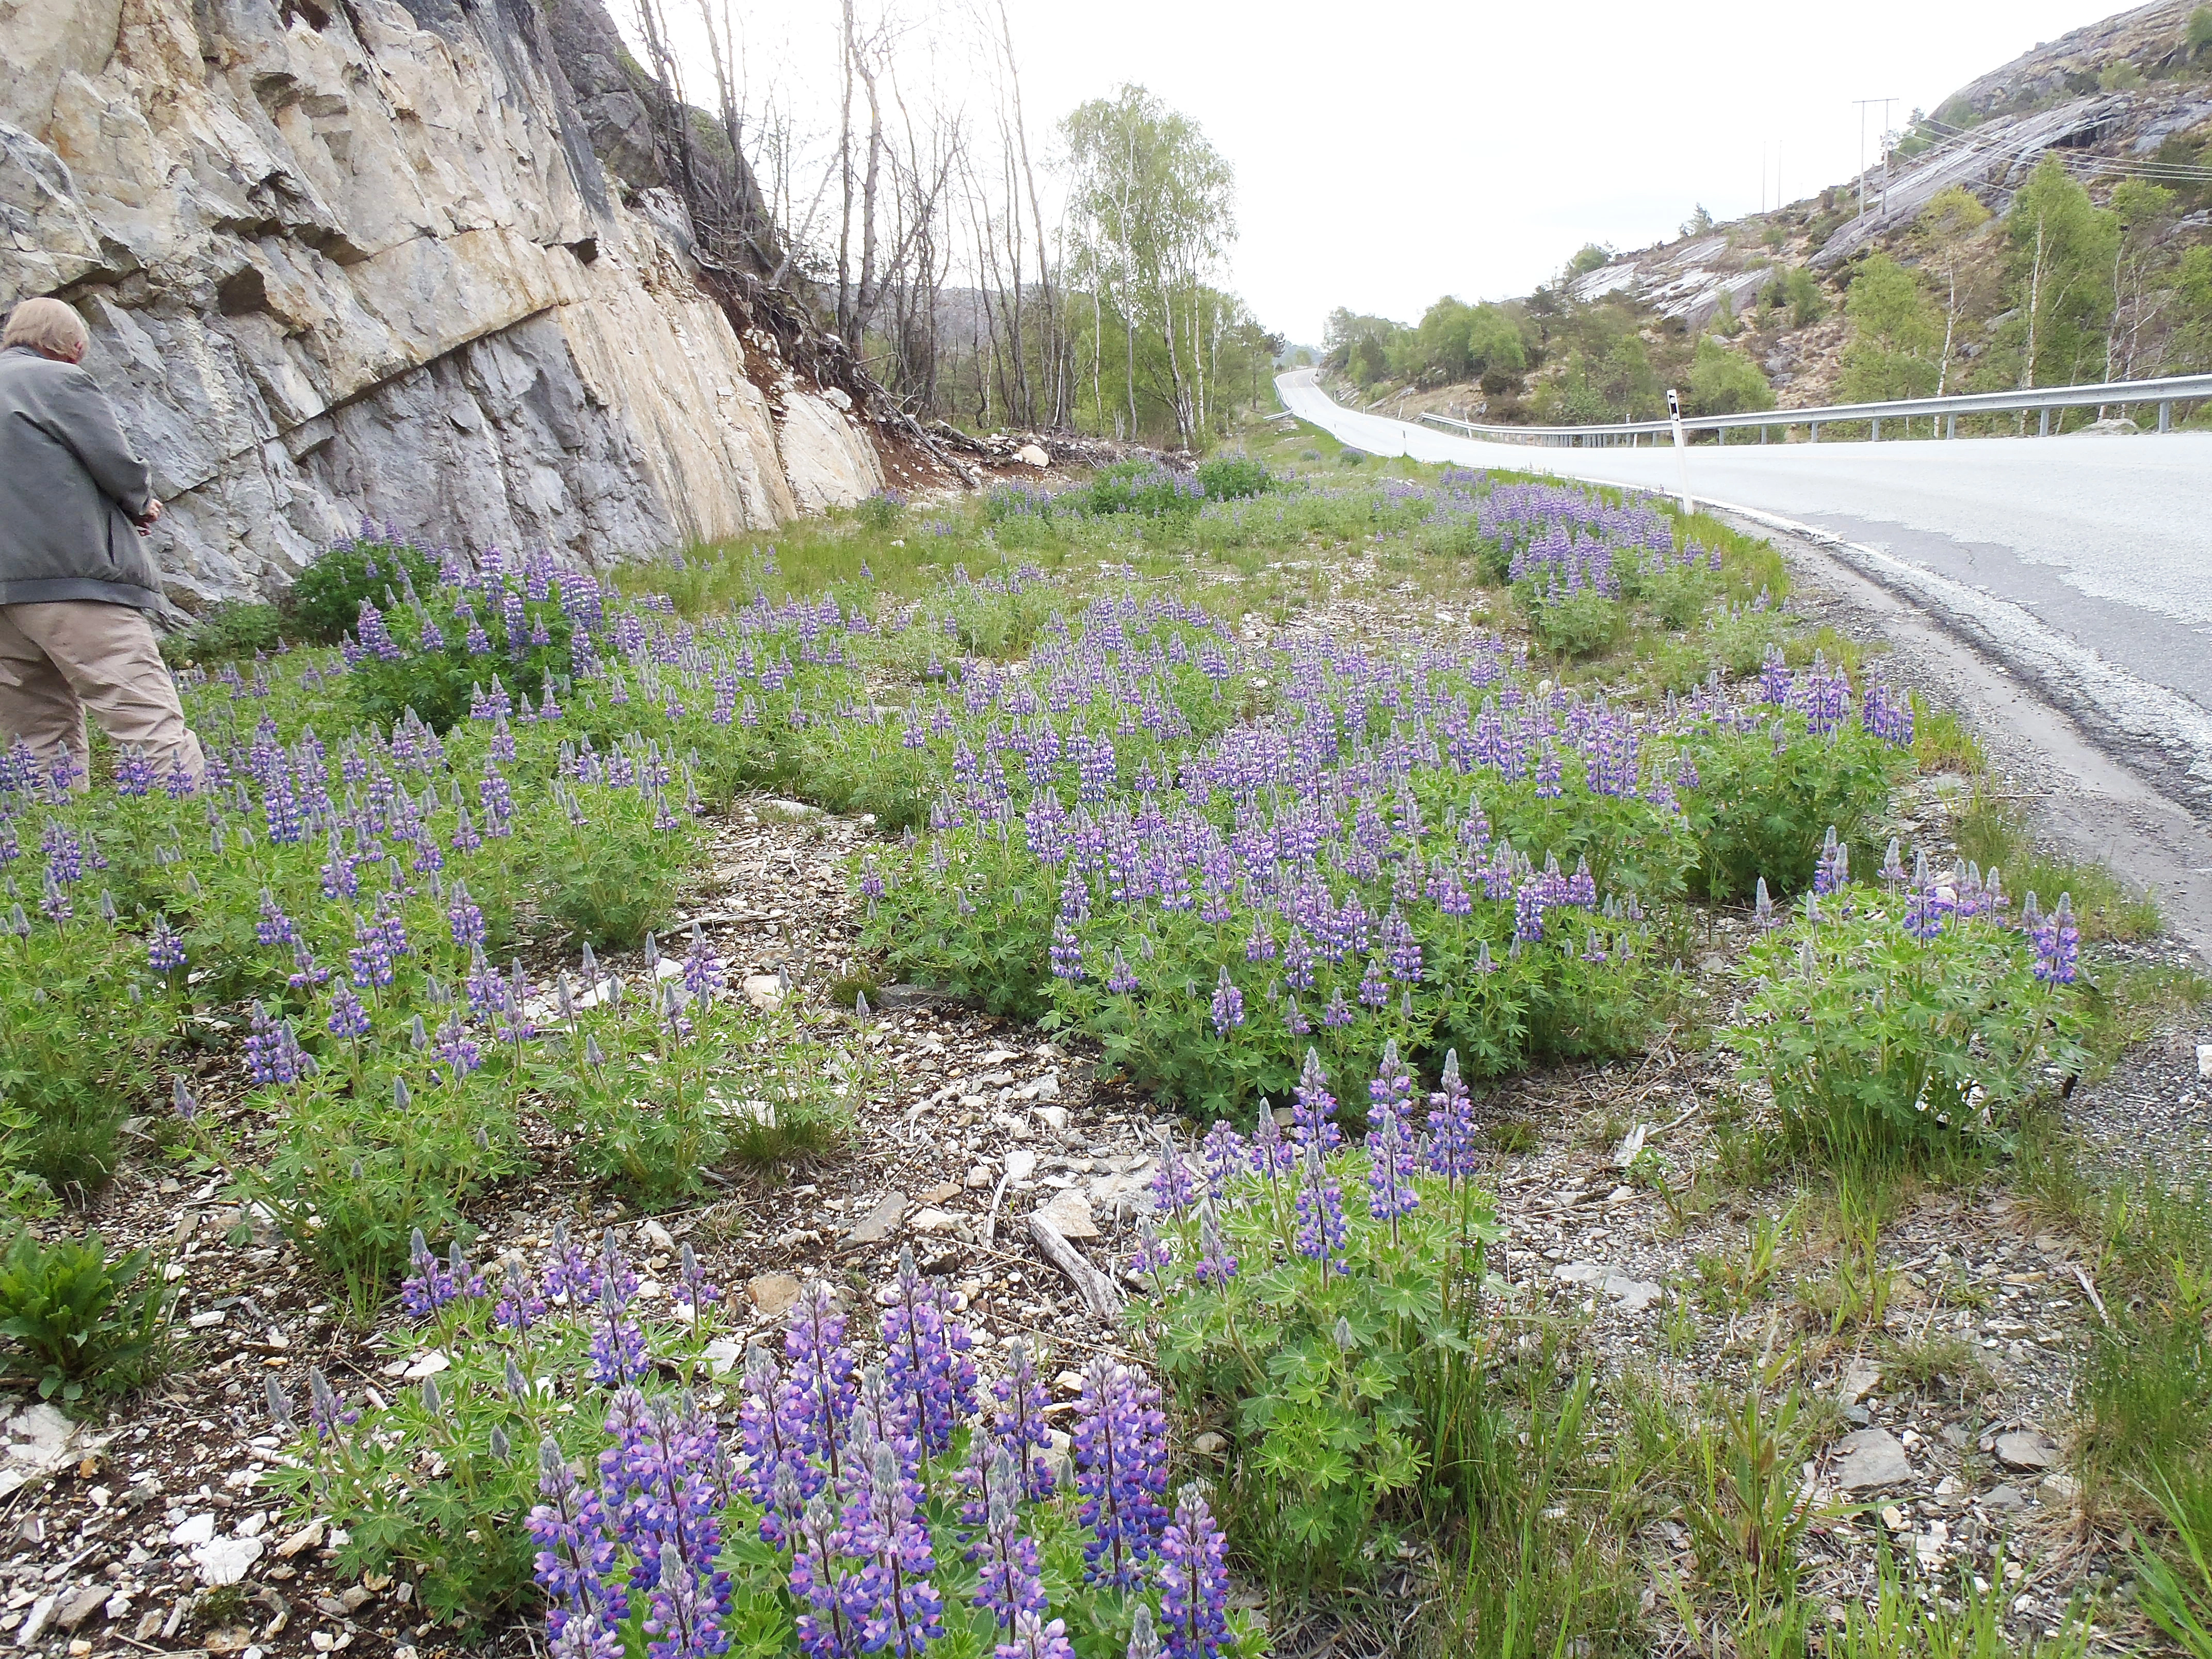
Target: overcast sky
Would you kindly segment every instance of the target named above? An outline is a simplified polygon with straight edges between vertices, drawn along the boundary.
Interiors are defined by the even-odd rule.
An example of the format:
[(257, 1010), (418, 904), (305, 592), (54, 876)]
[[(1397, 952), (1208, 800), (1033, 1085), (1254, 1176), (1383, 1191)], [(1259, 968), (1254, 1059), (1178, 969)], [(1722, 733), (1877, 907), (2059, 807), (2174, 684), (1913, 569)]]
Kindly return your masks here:
[[(1049, 149), (1049, 125), (1078, 103), (1134, 80), (1197, 120), (1237, 173), (1240, 233), (1230, 280), (1264, 322), (1304, 343), (1318, 342), (1327, 312), (1339, 304), (1411, 320), (1444, 292), (1471, 299), (1525, 293), (1588, 240), (1632, 249), (1670, 236), (1698, 202), (1726, 219), (1775, 199), (1795, 200), (1854, 174), (1861, 151), (1860, 97), (1895, 97), (1894, 124), (2037, 44), (2121, 9), (2096, 0), (1859, 0), (1853, 6), (1683, 6), (1579, 0), (1575, 4), (1316, 0), (1119, 0), (1103, 7), (1054, 0), (1008, 0), (1033, 141)], [(835, 72), (837, 0), (750, 0), (740, 6), (755, 84), (779, 67), (823, 89)], [(969, 34), (927, 0), (896, 0), (911, 22), (905, 79), (957, 100), (969, 70)], [(703, 103), (712, 82), (702, 64), (687, 90)], [(1868, 118), (1869, 155), (1882, 112)]]

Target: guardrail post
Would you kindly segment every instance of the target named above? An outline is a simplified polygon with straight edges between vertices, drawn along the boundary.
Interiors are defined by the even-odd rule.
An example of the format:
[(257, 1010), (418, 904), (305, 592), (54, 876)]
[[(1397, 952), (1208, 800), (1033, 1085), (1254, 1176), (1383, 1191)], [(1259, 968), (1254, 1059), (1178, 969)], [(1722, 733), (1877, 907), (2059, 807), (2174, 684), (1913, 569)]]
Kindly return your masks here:
[(2165, 433), (2171, 431), (2172, 400), (2161, 400), (2158, 406), (2159, 410), (2158, 431)]
[(2039, 436), (2049, 436), (2051, 414), (2049, 407), (2045, 406), (2039, 411)]
[(1878, 443), (1881, 440), (1881, 422), (1878, 416), (1871, 420), (1871, 428), (1870, 441)]
[(1957, 416), (1954, 412), (1948, 417), (1945, 436), (1948, 439), (1955, 439), (1957, 435)]
[(1817, 444), (1820, 440), (1820, 422), (1809, 422), (1810, 435), (1809, 441), (1814, 444)]

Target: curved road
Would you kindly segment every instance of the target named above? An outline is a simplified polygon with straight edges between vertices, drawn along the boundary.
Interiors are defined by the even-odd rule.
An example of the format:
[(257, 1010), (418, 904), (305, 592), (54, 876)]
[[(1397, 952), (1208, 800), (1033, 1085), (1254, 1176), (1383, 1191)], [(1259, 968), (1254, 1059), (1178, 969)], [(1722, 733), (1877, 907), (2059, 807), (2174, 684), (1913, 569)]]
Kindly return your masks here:
[[(2063, 827), (2166, 900), (2178, 929), (2212, 959), (2212, 434), (1781, 444), (1575, 449), (1491, 442), (1346, 409), (1321, 391), (1310, 369), (1277, 377), (1285, 407), (1353, 448), (1434, 463), (1541, 472), (1672, 495), (1686, 489), (1699, 505), (1727, 508), (1811, 542), (1848, 568), (1838, 574), (1879, 584), (1907, 633), (1919, 612), (1919, 646), (1935, 650), (1934, 634), (1959, 636), (2042, 694), (2039, 703), (2004, 672), (1966, 667), (1964, 685), (1975, 710), (2042, 751)], [(2156, 787), (2118, 770), (2100, 750), (2124, 756)]]
[(1276, 381), (1285, 407), (1355, 448), (1436, 462), (1538, 471), (1673, 494), (1686, 486), (1695, 500), (1808, 526), (1874, 561), (1869, 573), (1959, 623), (2079, 712), (2112, 721), (2120, 747), (2154, 749), (2191, 780), (2182, 793), (2212, 799), (2212, 433), (1869, 443), (1696, 445), (1682, 456), (1670, 447), (1574, 449), (1489, 442), (1344, 409), (1300, 369)]

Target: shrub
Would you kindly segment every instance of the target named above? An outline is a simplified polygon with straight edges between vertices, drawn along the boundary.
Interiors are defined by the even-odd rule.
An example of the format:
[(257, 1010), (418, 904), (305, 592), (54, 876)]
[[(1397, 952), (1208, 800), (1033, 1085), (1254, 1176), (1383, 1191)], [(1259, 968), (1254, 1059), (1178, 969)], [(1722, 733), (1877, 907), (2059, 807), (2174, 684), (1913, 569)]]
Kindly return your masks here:
[(1237, 1550), (1277, 1583), (1303, 1583), (1363, 1577), (1376, 1560), (1390, 1560), (1389, 1532), (1416, 1519), (1431, 1493), (1452, 1493), (1464, 1504), (1480, 1464), (1485, 1329), (1480, 1310), (1486, 1247), (1501, 1237), (1487, 1198), (1472, 1187), (1475, 1132), (1455, 1062), (1431, 1104), (1425, 1157), (1417, 1160), (1413, 1083), (1390, 1045), (1368, 1091), (1366, 1147), (1339, 1149), (1334, 1101), (1317, 1055), (1308, 1056), (1289, 1138), (1264, 1117), (1249, 1147), (1224, 1122), (1208, 1133), (1199, 1168), (1165, 1148), (1154, 1197), (1169, 1219), (1167, 1240), (1140, 1253), (1138, 1267), (1156, 1280), (1158, 1361), (1183, 1416), (1226, 1437), (1222, 1511)]
[(1629, 617), (1620, 601), (1588, 589), (1565, 597), (1535, 599), (1528, 607), (1531, 628), (1536, 637), (1561, 659), (1570, 660), (1597, 655), (1609, 650), (1626, 632)]
[[(702, 1002), (695, 999), (683, 1015), (683, 1026), (664, 1019), (650, 1028), (586, 1014), (579, 1025), (569, 1066), (544, 1081), (553, 1095), (555, 1122), (573, 1142), (579, 1169), (617, 1185), (648, 1209), (664, 1209), (698, 1194), (706, 1186), (704, 1172), (733, 1155), (761, 1165), (831, 1148), (850, 1122), (826, 1053), (788, 1014), (758, 1015), (738, 1000)], [(715, 964), (695, 971), (699, 983), (720, 972)]]
[(1206, 499), (1218, 501), (1257, 496), (1267, 491), (1274, 483), (1264, 462), (1256, 458), (1239, 455), (1219, 457), (1200, 463), (1195, 471), (1196, 479)]
[(1195, 514), (1207, 494), (1199, 477), (1178, 473), (1155, 461), (1139, 459), (1112, 464), (1096, 473), (1088, 486), (1054, 497), (1054, 508), (1101, 516), (1126, 514), (1151, 517), (1181, 516)]
[(2072, 976), (2070, 927), (2039, 919), (2026, 931), (2006, 925), (2000, 896), (1984, 893), (1971, 876), (1940, 889), (1924, 872), (1899, 891), (1850, 884), (1812, 897), (1807, 915), (1756, 943), (1741, 969), (1753, 986), (1740, 1022), (1721, 1035), (1740, 1060), (1743, 1077), (1765, 1084), (1784, 1118), (1818, 1143), (1838, 1152), (1950, 1146), (2002, 1133), (2019, 1109), (2053, 1071), (2077, 1067), (2076, 1017), (2059, 986)]
[(855, 508), (856, 517), (866, 529), (878, 533), (887, 533), (898, 524), (907, 505), (906, 497), (896, 489), (885, 489), (873, 493), (860, 501)]
[(173, 665), (208, 663), (255, 655), (276, 649), (283, 643), (283, 616), (276, 606), (263, 603), (223, 601), (208, 609), (184, 632), (166, 637), (161, 642), (162, 658)]
[(16, 1344), (40, 1397), (76, 1403), (89, 1394), (120, 1394), (137, 1386), (156, 1373), (167, 1357), (167, 1293), (157, 1277), (147, 1277), (151, 1257), (143, 1249), (111, 1260), (100, 1233), (43, 1245), (27, 1227), (17, 1231), (0, 1261), (0, 1332)]
[[(348, 684), (356, 717), (368, 723), (391, 726), (410, 713), (441, 734), (489, 705), (510, 707), (512, 698), (544, 700), (550, 681), (567, 676), (574, 660), (570, 647), (572, 623), (561, 604), (550, 599), (526, 600), (507, 589), (495, 597), (471, 590), (439, 589), (428, 602), (385, 616), (368, 600), (358, 609)], [(592, 589), (590, 577), (563, 576), (570, 588)]]
[(313, 559), (300, 574), (283, 601), (282, 614), (297, 636), (313, 644), (335, 644), (356, 627), (363, 601), (382, 604), (387, 591), (403, 599), (411, 586), (427, 591), (437, 580), (438, 563), (432, 555), (388, 533), (380, 538), (366, 521), (359, 538), (337, 543)]
[(531, 890), (540, 913), (573, 942), (623, 950), (639, 945), (649, 931), (665, 927), (700, 836), (689, 820), (670, 817), (663, 828), (653, 822), (662, 812), (653, 802), (617, 790), (592, 790), (580, 822), (561, 821), (546, 826), (537, 838)]

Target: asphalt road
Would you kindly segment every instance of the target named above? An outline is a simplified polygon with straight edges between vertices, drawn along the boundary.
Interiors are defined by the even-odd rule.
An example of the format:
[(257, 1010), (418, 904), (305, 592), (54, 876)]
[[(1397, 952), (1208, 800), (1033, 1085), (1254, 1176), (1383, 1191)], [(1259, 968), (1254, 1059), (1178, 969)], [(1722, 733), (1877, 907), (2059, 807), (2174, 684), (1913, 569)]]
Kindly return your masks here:
[(1285, 407), (1355, 448), (1464, 465), (1535, 471), (1675, 494), (1804, 527), (1838, 544), (1862, 570), (1943, 619), (2073, 714), (2094, 739), (2139, 763), (2200, 813), (2212, 810), (2212, 434), (1783, 444), (1577, 449), (1492, 443), (1347, 410), (1330, 400), (1309, 370), (1287, 372), (1276, 381)]

